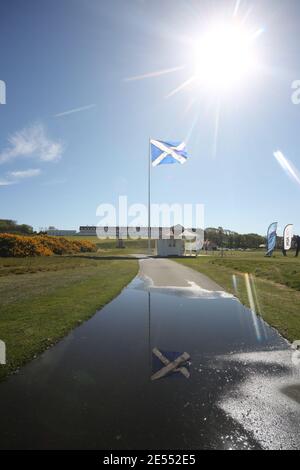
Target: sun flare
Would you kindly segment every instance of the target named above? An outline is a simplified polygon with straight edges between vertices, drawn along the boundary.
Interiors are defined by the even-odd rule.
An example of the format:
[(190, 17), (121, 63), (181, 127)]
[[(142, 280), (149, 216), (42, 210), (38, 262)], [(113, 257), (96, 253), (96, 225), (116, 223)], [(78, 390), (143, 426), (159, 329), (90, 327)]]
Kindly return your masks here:
[(215, 24), (206, 31), (195, 43), (193, 52), (194, 56), (195, 79), (200, 82), (203, 86), (218, 90), (227, 89), (249, 76), (253, 72), (257, 66), (257, 57), (255, 40), (262, 31), (251, 32), (241, 25), (233, 24)]

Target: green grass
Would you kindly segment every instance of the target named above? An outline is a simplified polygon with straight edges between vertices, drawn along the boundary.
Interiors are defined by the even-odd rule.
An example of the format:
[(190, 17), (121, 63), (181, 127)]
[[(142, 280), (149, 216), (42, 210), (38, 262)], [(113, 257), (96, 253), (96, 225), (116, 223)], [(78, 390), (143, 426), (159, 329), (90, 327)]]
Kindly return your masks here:
[[(255, 309), (269, 324), (277, 329), (283, 336), (291, 341), (300, 339), (300, 258), (289, 257), (285, 258), (278, 252), (273, 258), (267, 259), (261, 253), (253, 252), (241, 252), (227, 253), (223, 258), (219, 254), (210, 256), (201, 256), (197, 258), (180, 259), (178, 262), (188, 266), (208, 276), (229, 292), (237, 296), (245, 306), (251, 307), (245, 281), (245, 273), (250, 274), (251, 284)], [(237, 292), (235, 289), (233, 283), (233, 274), (237, 280)]]
[(7, 366), (0, 365), (0, 380), (66, 335), (69, 331), (90, 317), (118, 294), (122, 289), (136, 275), (138, 268), (137, 260), (119, 259), (112, 260), (95, 257), (84, 256), (64, 257), (57, 256), (15, 259), (11, 258), (0, 258), (0, 339), (5, 341), (7, 349)]
[(223, 259), (220, 255), (215, 257), (210, 263), (236, 271), (251, 273), (257, 277), (275, 282), (300, 291), (300, 259), (290, 255), (289, 257), (283, 257), (281, 253), (276, 252), (274, 256), (270, 258), (266, 258), (263, 253), (257, 252), (231, 252), (227, 252)]

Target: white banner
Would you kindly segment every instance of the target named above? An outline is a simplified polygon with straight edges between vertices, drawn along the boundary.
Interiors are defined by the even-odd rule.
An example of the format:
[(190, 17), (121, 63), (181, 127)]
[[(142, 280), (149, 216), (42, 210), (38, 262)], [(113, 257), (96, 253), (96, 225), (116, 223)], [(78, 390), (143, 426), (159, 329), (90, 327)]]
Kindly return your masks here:
[(286, 226), (284, 230), (284, 250), (288, 251), (289, 249), (290, 251), (292, 243), (293, 235), (293, 224), (290, 224)]

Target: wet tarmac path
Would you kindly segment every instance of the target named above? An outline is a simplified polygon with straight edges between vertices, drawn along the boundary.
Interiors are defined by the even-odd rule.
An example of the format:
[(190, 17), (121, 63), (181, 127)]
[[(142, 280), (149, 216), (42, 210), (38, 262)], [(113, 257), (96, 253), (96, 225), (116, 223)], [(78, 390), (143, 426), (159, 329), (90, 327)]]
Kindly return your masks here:
[[(300, 449), (300, 368), (292, 364), (290, 346), (278, 333), (234, 298), (204, 276), (169, 260), (141, 259), (139, 275), (118, 297), (61, 341), (0, 385), (0, 448), (45, 449), (210, 449)], [(191, 357), (189, 367), (190, 379), (179, 373), (171, 373), (158, 380), (150, 381), (153, 371), (152, 348), (167, 352), (187, 352)]]

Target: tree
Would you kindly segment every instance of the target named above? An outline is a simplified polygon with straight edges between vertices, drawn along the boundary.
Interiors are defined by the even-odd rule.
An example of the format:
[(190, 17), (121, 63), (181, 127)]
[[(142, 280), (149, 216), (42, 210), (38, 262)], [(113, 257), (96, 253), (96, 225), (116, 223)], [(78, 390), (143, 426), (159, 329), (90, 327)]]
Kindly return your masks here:
[(205, 240), (215, 243), (218, 247), (225, 248), (236, 249), (240, 248), (245, 249), (257, 249), (260, 245), (265, 243), (265, 238), (262, 236), (254, 233), (246, 234), (241, 234), (228, 230), (223, 229), (222, 227), (214, 228), (210, 227), (205, 229)]
[(9, 219), (0, 219), (0, 233), (17, 233), (21, 234), (28, 235), (33, 233), (33, 229), (30, 225), (24, 224), (18, 225), (16, 221)]

